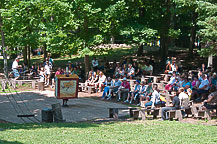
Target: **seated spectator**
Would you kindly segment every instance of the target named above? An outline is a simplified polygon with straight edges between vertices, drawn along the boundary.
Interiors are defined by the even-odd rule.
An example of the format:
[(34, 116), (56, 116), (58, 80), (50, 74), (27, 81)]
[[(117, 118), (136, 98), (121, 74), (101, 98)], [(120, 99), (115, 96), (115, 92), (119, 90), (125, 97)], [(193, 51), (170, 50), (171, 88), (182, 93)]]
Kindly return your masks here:
[(90, 85), (90, 82), (91, 84), (94, 79), (93, 72), (91, 70), (88, 75), (88, 77), (86, 81), (85, 80), (85, 85), (86, 87)]
[(182, 105), (182, 101), (185, 99), (188, 99), (189, 98), (188, 94), (186, 94), (183, 87), (179, 88), (179, 96), (178, 96), (180, 101), (180, 105)]
[(126, 77), (127, 68), (125, 64), (123, 64), (120, 71), (120, 76), (121, 78)]
[(180, 60), (177, 56), (176, 60), (176, 64), (178, 68), (177, 71), (178, 72), (180, 72), (178, 73), (182, 72), (182, 65)]
[(45, 82), (45, 76), (44, 67), (41, 67), (39, 74), (39, 82)]
[(153, 92), (152, 83), (150, 79), (148, 82), (148, 85), (146, 89), (144, 94), (140, 95), (140, 103), (137, 105), (140, 106), (141, 102), (145, 100), (148, 101), (151, 99), (151, 96)]
[(194, 89), (198, 89), (200, 82), (197, 77), (196, 75), (194, 78), (193, 76), (192, 87)]
[(18, 71), (18, 68), (22, 67), (20, 66), (22, 65), (18, 65), (19, 61), (19, 60), (17, 57), (13, 62), (12, 66), (13, 74), (16, 80), (17, 79), (21, 76), (20, 75)]
[(202, 64), (201, 68), (201, 72), (204, 73), (205, 73), (207, 68), (206, 68), (205, 64)]
[(152, 76), (153, 72), (153, 67), (150, 62), (149, 63), (146, 68), (145, 71), (145, 73), (151, 76)]
[(172, 62), (172, 61), (171, 57), (167, 57), (166, 64), (171, 64)]
[(127, 77), (131, 79), (134, 77), (135, 77), (135, 70), (132, 66), (132, 64), (129, 64), (128, 67), (127, 73)]
[(93, 77), (90, 83), (88, 84), (91, 86), (95, 86), (96, 82), (97, 83), (99, 79), (99, 77), (96, 72), (93, 72)]
[(109, 90), (109, 94), (107, 100), (110, 100), (111, 98), (111, 93), (113, 92), (117, 92), (119, 88), (121, 85), (121, 80), (120, 82), (118, 75), (117, 77), (116, 75), (115, 80), (112, 86), (110, 86)]
[(183, 87), (185, 91), (186, 92), (188, 88), (192, 89), (192, 85), (187, 76), (182, 79), (184, 80), (181, 87)]
[(212, 86), (214, 87), (211, 87), (210, 91), (212, 92), (208, 95), (208, 99), (203, 101), (204, 105), (203, 103), (204, 108), (202, 109), (217, 109), (217, 91), (216, 87)]
[(98, 89), (99, 88), (98, 92), (102, 92), (102, 88), (103, 88), (106, 81), (106, 77), (102, 71), (100, 71), (99, 75), (99, 79), (97, 83), (95, 83), (95, 89)]
[[(138, 94), (134, 96), (134, 101), (138, 100), (137, 99), (137, 98), (141, 98), (140, 97), (145, 95), (146, 93), (146, 88), (144, 80), (143, 82), (142, 80), (140, 89), (138, 93)], [(140, 103), (139, 104), (140, 106)]]
[(55, 73), (55, 77), (57, 75), (61, 75), (62, 73), (60, 66)]
[(134, 91), (132, 91), (129, 93), (126, 101), (123, 102), (128, 103), (129, 103), (129, 99), (131, 99), (130, 102), (130, 104), (132, 104), (132, 100), (133, 102), (135, 96), (138, 95), (138, 94), (140, 90), (141, 84), (140, 86), (140, 81), (138, 80), (136, 80), (136, 84), (134, 88)]
[(198, 73), (198, 80), (201, 82), (203, 80), (202, 76), (203, 74), (201, 70), (199, 70)]
[(154, 84), (153, 87), (153, 91), (150, 102), (146, 103), (145, 106), (146, 107), (151, 106), (151, 108), (154, 108), (156, 104), (157, 105), (161, 104), (160, 97), (160, 95), (158, 91), (158, 87), (157, 84)]
[(169, 82), (165, 87), (166, 90), (171, 90), (173, 86), (173, 85), (176, 81), (176, 72), (173, 72), (173, 75), (170, 77), (170, 81)]
[(217, 88), (217, 74), (215, 73), (214, 72), (211, 78), (211, 87), (214, 86)]
[(175, 61), (172, 61), (171, 67), (171, 71), (167, 73), (171, 73), (176, 72), (178, 71), (178, 67), (175, 63)]
[(117, 65), (114, 72), (113, 77), (115, 77), (119, 75), (120, 75), (121, 71), (121, 69), (120, 64), (117, 64)]
[(137, 63), (135, 62), (134, 61), (133, 66), (135, 69), (135, 75), (136, 77), (141, 75), (142, 74), (140, 69)]
[(105, 99), (107, 96), (108, 91), (109, 93), (110, 86), (111, 88), (114, 84), (111, 78), (112, 77), (108, 77), (108, 78), (105, 83), (104, 86), (105, 86), (102, 97), (100, 98)]
[(166, 106), (168, 107), (163, 107), (161, 110), (161, 120), (168, 120), (168, 113), (166, 113), (170, 110), (176, 110), (180, 109), (180, 101), (178, 97), (178, 93), (175, 93), (175, 97), (174, 97), (172, 102), (172, 106), (170, 107)]
[(72, 76), (74, 74), (75, 74), (79, 76), (80, 74), (80, 70), (76, 67), (74, 67), (73, 71), (71, 71)]
[(92, 64), (93, 70), (96, 71), (97, 71), (99, 64), (97, 59), (95, 58), (97, 57), (93, 57)]
[(197, 88), (195, 92), (194, 90), (194, 93), (192, 95), (193, 98), (197, 98), (198, 99), (194, 100), (198, 102), (201, 101), (201, 94), (206, 93), (208, 93), (209, 85), (209, 81), (207, 80), (207, 76), (208, 75), (204, 74), (202, 76), (203, 79), (200, 84), (198, 88), (198, 90)]
[(118, 101), (122, 100), (121, 99), (121, 94), (123, 93), (127, 93), (127, 95), (130, 91), (130, 86), (129, 81), (128, 83), (126, 76), (125, 78), (124, 76), (123, 81), (121, 85), (118, 90)]
[(33, 64), (30, 69), (30, 75), (36, 77), (38, 73), (36, 68)]
[(171, 62), (169, 61), (167, 61), (166, 69), (165, 69), (164, 73), (167, 74), (171, 71)]
[(179, 87), (180, 89), (179, 84), (179, 80), (177, 76), (175, 79), (174, 85), (173, 83), (171, 91), (178, 91)]

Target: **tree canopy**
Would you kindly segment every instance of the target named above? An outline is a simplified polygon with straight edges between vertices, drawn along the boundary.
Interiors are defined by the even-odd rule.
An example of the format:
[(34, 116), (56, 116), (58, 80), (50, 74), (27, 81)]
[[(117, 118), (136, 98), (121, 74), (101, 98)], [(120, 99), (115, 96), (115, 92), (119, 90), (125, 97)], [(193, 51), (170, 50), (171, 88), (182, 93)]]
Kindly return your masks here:
[(2, 47), (8, 47), (7, 55), (16, 54), (21, 52), (26, 56), (26, 63), (31, 50), (41, 48), (46, 52), (61, 55), (83, 54), (96, 51), (95, 46), (106, 43), (123, 43), (134, 44), (140, 47), (156, 40), (160, 40), (161, 52), (162, 60), (168, 55), (168, 46), (173, 45), (181, 47), (188, 47), (191, 55), (194, 47), (194, 42), (200, 41), (203, 47), (198, 51), (202, 56), (206, 56), (210, 54), (216, 54), (216, 48), (217, 30), (216, 26), (217, 20), (217, 5), (215, 0), (165, 0), (161, 1), (123, 0), (73, 0), (74, 1), (66, 0), (2, 0), (0, 5), (1, 29), (5, 38), (1, 35), (0, 40), (4, 39), (4, 46), (2, 41)]

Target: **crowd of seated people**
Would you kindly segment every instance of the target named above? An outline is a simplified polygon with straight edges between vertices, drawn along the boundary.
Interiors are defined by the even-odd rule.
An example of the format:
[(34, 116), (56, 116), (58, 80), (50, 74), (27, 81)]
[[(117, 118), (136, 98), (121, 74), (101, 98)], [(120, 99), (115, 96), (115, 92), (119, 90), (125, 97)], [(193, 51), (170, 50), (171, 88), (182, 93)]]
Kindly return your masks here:
[[(103, 91), (102, 99), (110, 100), (113, 92), (117, 97), (117, 101), (121, 101), (126, 103), (133, 104), (141, 105), (141, 101), (146, 101), (145, 107), (151, 106), (153, 108), (158, 105), (165, 106), (166, 100), (160, 95), (160, 91), (157, 84), (153, 84), (151, 80), (149, 80), (146, 86), (146, 82), (138, 80), (137, 77), (144, 75), (152, 75), (153, 70), (153, 66), (150, 64), (135, 62), (126, 59), (122, 62), (118, 63), (113, 63), (112, 68), (114, 68), (112, 75), (109, 75), (107, 79), (103, 72), (103, 70), (91, 71), (89, 73), (88, 79), (85, 81), (86, 85), (91, 85), (96, 87), (99, 91)], [(181, 73), (178, 66), (174, 60), (168, 60), (166, 67), (167, 68), (165, 72), (171, 75), (170, 79), (168, 83), (165, 88), (171, 95), (173, 91), (173, 93), (175, 98), (170, 107), (165, 107), (162, 113), (163, 119), (167, 119), (167, 116), (165, 116), (166, 111), (173, 109), (181, 108), (184, 99), (192, 100), (195, 102), (210, 102), (209, 97), (212, 97), (212, 104), (216, 97), (216, 93), (217, 81), (217, 77), (216, 73), (209, 71), (203, 64), (201, 69), (199, 69), (197, 74), (193, 75), (189, 75), (188, 73)], [(129, 81), (132, 79), (136, 79), (136, 83), (132, 89)], [(128, 94), (123, 100), (123, 93)], [(103, 80), (99, 80), (100, 75), (104, 75), (102, 79)], [(213, 95), (209, 95), (211, 91)]]

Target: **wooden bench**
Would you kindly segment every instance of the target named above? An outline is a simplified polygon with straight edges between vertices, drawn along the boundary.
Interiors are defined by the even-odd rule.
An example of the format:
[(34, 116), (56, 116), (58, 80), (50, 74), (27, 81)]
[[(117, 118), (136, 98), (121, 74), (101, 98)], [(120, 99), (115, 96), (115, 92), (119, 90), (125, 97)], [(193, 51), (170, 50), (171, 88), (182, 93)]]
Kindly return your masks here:
[(172, 110), (168, 111), (169, 116), (168, 114), (168, 116), (170, 120), (175, 119), (177, 119), (179, 121), (183, 120), (183, 118), (181, 110)]
[[(201, 118), (204, 119), (210, 120), (213, 118), (211, 117), (216, 117), (217, 115), (217, 109), (210, 109), (202, 110), (201, 107), (196, 106), (192, 106), (191, 108), (192, 114), (194, 118), (201, 119)], [(211, 111), (215, 111), (214, 110), (216, 111), (215, 115), (211, 115)]]
[(19, 86), (22, 86), (24, 82), (25, 83), (30, 83), (31, 84), (33, 89), (37, 88), (36, 87), (36, 80), (14, 80), (16, 84), (17, 82)]
[(109, 116), (109, 118), (113, 118), (117, 120), (118, 118), (119, 109), (120, 110), (129, 110), (129, 116), (132, 117), (137, 117), (133, 115), (137, 115), (137, 112), (135, 110), (139, 109), (137, 108), (108, 108)]
[(139, 112), (140, 112), (140, 117), (141, 115), (142, 120), (146, 120), (147, 119), (147, 115), (152, 115), (153, 117), (152, 118), (154, 119), (162, 117), (160, 116), (161, 110), (161, 108), (157, 108), (151, 109), (151, 107), (146, 107), (148, 108), (141, 108)]

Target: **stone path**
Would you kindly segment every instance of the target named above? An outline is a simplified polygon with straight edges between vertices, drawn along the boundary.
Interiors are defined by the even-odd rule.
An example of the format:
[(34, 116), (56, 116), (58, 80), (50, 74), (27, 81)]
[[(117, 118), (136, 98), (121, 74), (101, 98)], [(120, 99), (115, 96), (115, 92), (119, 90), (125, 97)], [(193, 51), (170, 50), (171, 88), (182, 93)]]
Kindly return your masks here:
[[(32, 118), (30, 120), (24, 117), (24, 121), (20, 118), (17, 117), (17, 113), (21, 114), (31, 114), (27, 111), (29, 110), (35, 114), (37, 119), (41, 120), (41, 110), (44, 108), (51, 108), (51, 104), (60, 103), (62, 104), (62, 100), (59, 100), (54, 97), (54, 92), (52, 91), (45, 91), (41, 92), (37, 91), (33, 91), (29, 92), (20, 92), (19, 95), (13, 94), (15, 95), (9, 95), (8, 94), (9, 100), (5, 94), (0, 94), (0, 119), (3, 120), (14, 123), (18, 123), (31, 122), (36, 120)], [(77, 99), (70, 99), (68, 102), (69, 107), (62, 107), (62, 111), (64, 119), (68, 122), (74, 122), (90, 120), (97, 119), (107, 118), (108, 116), (108, 108), (111, 107), (128, 107), (126, 106), (121, 104), (109, 102), (110, 101), (102, 101), (98, 99), (97, 99), (90, 98), (82, 96), (85, 94), (79, 93), (79, 98)], [(121, 115), (125, 115), (129, 112), (123, 111), (119, 114)], [(17, 110), (17, 112), (15, 111), (14, 106)], [(17, 103), (14, 103), (16, 99)], [(13, 104), (10, 103), (12, 102)]]

